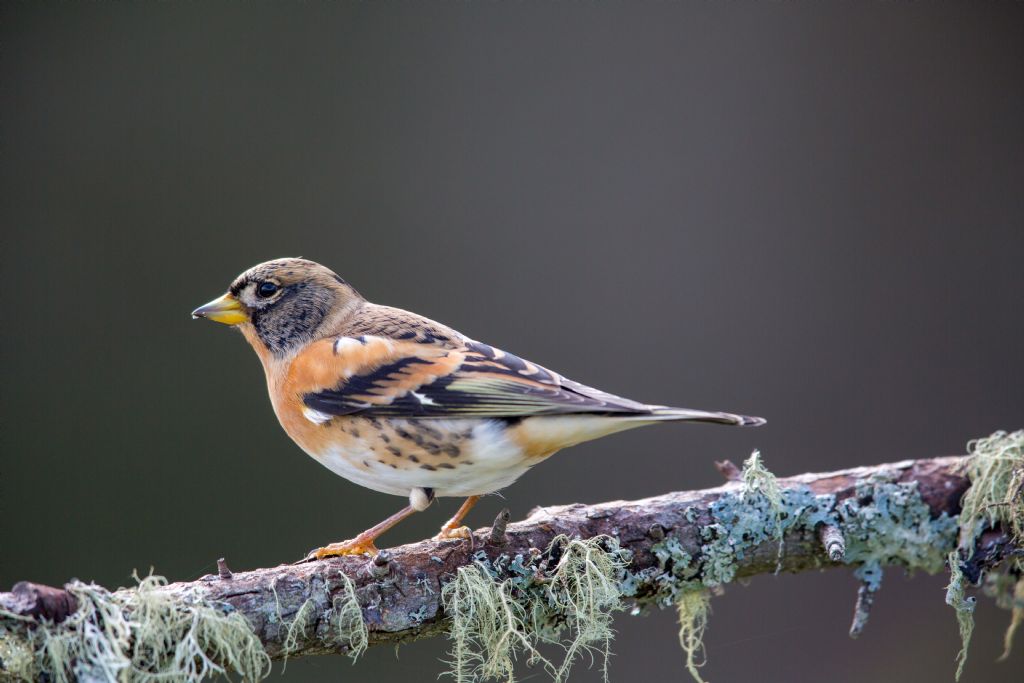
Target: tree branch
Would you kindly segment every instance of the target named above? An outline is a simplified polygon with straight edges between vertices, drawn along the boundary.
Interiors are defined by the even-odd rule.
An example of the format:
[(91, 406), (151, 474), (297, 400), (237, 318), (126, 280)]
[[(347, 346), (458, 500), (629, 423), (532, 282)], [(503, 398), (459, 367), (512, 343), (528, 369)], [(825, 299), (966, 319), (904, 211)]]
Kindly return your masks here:
[[(428, 540), (391, 549), (374, 558), (358, 556), (232, 573), (222, 561), (217, 574), (157, 588), (173, 599), (227, 605), (245, 618), (271, 658), (347, 651), (349, 644), (327, 637), (332, 627), (329, 611), (347, 586), (342, 574), (352, 581), (372, 645), (401, 642), (437, 634), (445, 628), (441, 593), (442, 585), (482, 552), (488, 558), (538, 555), (559, 535), (584, 538), (611, 536), (633, 555), (629, 570), (640, 576), (666, 567), (657, 550), (673, 537), (684, 552), (698, 561), (688, 580), (713, 585), (710, 565), (699, 560), (709, 553), (708, 528), (723, 521), (716, 505), (745, 491), (743, 481), (736, 481), (736, 468), (720, 467), (734, 481), (710, 490), (671, 493), (642, 500), (537, 508), (523, 521), (508, 524), (505, 510), (492, 528), (477, 529), (472, 542)], [(970, 484), (960, 470), (962, 457), (943, 457), (778, 479), (780, 490), (811, 495), (818, 518), (834, 514), (846, 501), (866, 496), (864, 486), (879, 481), (915, 487), (931, 518), (958, 514), (961, 496)], [(843, 523), (792, 524), (782, 540), (763, 538), (737, 557), (726, 580), (779, 571), (795, 572), (859, 562), (844, 555)], [(63, 590), (21, 583), (10, 593), (0, 593), (0, 607), (10, 615), (59, 622), (75, 609), (74, 598)], [(639, 603), (654, 601), (657, 590), (642, 584), (633, 596)], [(301, 633), (289, 628), (301, 608), (307, 612)], [(943, 557), (955, 547), (955, 543), (935, 550)], [(900, 552), (893, 548), (891, 558), (900, 559)]]

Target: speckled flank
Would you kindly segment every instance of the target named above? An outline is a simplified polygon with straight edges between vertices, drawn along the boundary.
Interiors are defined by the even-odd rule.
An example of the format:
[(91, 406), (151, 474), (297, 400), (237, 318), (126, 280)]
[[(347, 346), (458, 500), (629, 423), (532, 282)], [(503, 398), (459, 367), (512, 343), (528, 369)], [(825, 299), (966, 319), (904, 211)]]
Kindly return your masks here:
[(511, 484), (531, 467), (566, 446), (640, 425), (606, 417), (589, 416), (529, 418), (521, 421), (463, 419), (459, 420), (412, 419), (342, 416), (320, 425), (311, 422), (301, 431), (316, 438), (297, 440), (308, 453), (337, 474), (369, 488), (396, 495), (408, 495), (409, 489), (415, 487), (433, 488), (439, 496), (464, 496), (491, 493)]
[(306, 434), (313, 434), (317, 438), (297, 440), (304, 450), (334, 472), (354, 482), (378, 491), (405, 496), (414, 487), (433, 488), (438, 496), (458, 496), (488, 493), (510, 484), (530, 466), (518, 445), (507, 438), (507, 427), (502, 421), (386, 419), (353, 416), (334, 418), (330, 423), (302, 430)]

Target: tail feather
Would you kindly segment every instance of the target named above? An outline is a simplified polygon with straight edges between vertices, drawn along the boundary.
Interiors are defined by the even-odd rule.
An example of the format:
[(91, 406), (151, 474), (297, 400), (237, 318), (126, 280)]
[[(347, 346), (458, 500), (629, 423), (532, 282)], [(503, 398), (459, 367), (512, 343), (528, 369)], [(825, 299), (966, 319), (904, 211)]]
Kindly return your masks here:
[(650, 406), (651, 414), (655, 419), (669, 421), (678, 420), (721, 424), (739, 426), (761, 426), (767, 422), (764, 418), (721, 412), (704, 411), (664, 406)]

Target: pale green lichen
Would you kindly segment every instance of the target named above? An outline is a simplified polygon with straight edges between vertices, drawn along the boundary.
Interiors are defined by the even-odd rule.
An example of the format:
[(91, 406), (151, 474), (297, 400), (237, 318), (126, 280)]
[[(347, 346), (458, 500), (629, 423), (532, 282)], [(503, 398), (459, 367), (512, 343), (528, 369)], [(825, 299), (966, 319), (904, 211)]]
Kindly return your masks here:
[(740, 562), (764, 543), (773, 541), (779, 543), (787, 532), (798, 527), (813, 525), (828, 518), (825, 513), (834, 503), (834, 498), (827, 496), (817, 497), (805, 487), (786, 489), (776, 489), (777, 496), (766, 495), (764, 489), (743, 489), (739, 492), (725, 492), (709, 506), (712, 522), (700, 529), (702, 544), (699, 558), (701, 582), (706, 586), (716, 586), (731, 582), (734, 578)]
[[(971, 555), (979, 521), (990, 527), (1002, 525), (1016, 541), (1024, 541), (1024, 429), (1011, 433), (997, 431), (988, 437), (971, 441), (968, 445), (969, 457), (965, 465), (965, 471), (972, 484), (962, 499), (961, 526), (965, 531), (961, 539), (961, 546), (967, 555)], [(1024, 560), (1016, 560), (1018, 569), (1024, 570)]]
[(339, 575), (343, 590), (332, 599), (332, 606), (327, 615), (328, 620), (333, 626), (338, 643), (347, 647), (347, 655), (354, 663), (367, 648), (369, 640), (369, 633), (362, 612), (353, 581), (350, 577), (343, 573)]
[[(661, 607), (667, 607), (676, 603), (680, 593), (695, 586), (702, 587), (697, 575), (701, 569), (675, 536), (669, 536), (652, 547), (652, 552), (658, 565), (639, 572), (627, 572), (622, 585), (623, 594), (632, 597), (644, 592), (644, 602), (652, 602)], [(634, 614), (639, 613), (639, 607), (634, 610)]]
[(355, 662), (368, 646), (368, 629), (364, 621), (353, 581), (345, 573), (338, 573), (341, 589), (332, 599), (331, 584), (314, 580), (310, 590), (310, 597), (303, 602), (290, 620), (286, 620), (282, 614), (280, 601), (275, 586), (271, 587), (274, 594), (278, 622), (286, 629), (282, 645), (284, 659), (283, 672), (290, 654), (300, 649), (300, 642), (309, 636), (310, 628), (315, 626), (316, 616), (326, 609), (324, 620), (331, 626), (322, 637), (334, 644), (345, 648), (347, 656)]
[[(864, 607), (851, 632), (859, 632), (867, 620), (867, 608), (883, 579), (883, 567), (892, 564), (933, 574), (943, 570), (958, 534), (969, 534), (971, 547), (982, 526), (1000, 523), (1020, 540), (1024, 526), (1024, 431), (1009, 434), (1000, 432), (971, 444), (972, 459), (966, 467), (975, 485), (964, 499), (964, 514), (954, 518), (944, 512), (935, 517), (920, 495), (916, 482), (898, 482), (895, 472), (882, 472), (857, 483), (853, 496), (838, 502), (830, 495), (814, 495), (806, 485), (781, 489), (756, 451), (744, 465), (741, 492), (726, 491), (709, 506), (711, 521), (700, 528), (700, 553), (691, 558), (677, 538), (669, 536), (652, 548), (659, 567), (628, 574), (623, 586), (624, 593), (662, 605), (675, 602), (684, 615), (692, 611), (681, 604), (699, 587), (717, 587), (734, 580), (740, 563), (764, 543), (781, 539), (790, 532), (811, 533), (824, 524), (840, 530), (845, 541), (844, 563), (855, 567), (854, 574), (862, 583), (859, 604)], [(974, 600), (965, 596), (966, 585), (956, 563), (946, 600), (956, 608), (964, 645), (958, 657), (958, 677), (965, 661), (971, 629)], [(1013, 631), (1024, 621), (1024, 582), (1009, 576), (1009, 589), (1003, 589), (1003, 595), (1021, 595), (1003, 599), (1015, 612), (1005, 643), (1008, 652)], [(699, 646), (699, 629), (685, 629), (680, 634), (690, 646)], [(687, 512), (689, 522), (698, 522), (696, 509)], [(688, 669), (693, 676), (692, 656), (688, 655)]]
[(408, 613), (408, 617), (411, 624), (414, 626), (421, 624), (431, 616), (435, 610), (431, 605), (425, 603), (414, 611)]
[(526, 627), (527, 610), (521, 603), (511, 580), (495, 581), (479, 563), (459, 568), (454, 579), (442, 588), (442, 601), (451, 620), (449, 637), (452, 642), (450, 672), (458, 683), (477, 680), (482, 678), (514, 680), (514, 669), (517, 651), (525, 652), (528, 662), (540, 662), (551, 666), (535, 647), (535, 639)]
[[(815, 495), (806, 485), (781, 488), (756, 453), (745, 465), (743, 486), (737, 491), (727, 490), (708, 506), (709, 520), (704, 522), (695, 508), (686, 510), (686, 520), (699, 524), (699, 553), (691, 555), (677, 536), (671, 534), (651, 547), (658, 566), (626, 574), (621, 584), (623, 594), (637, 599), (640, 604), (676, 605), (683, 615), (694, 614), (694, 594), (707, 597), (707, 589), (715, 589), (734, 580), (742, 563), (766, 543), (776, 543), (790, 533), (816, 538), (820, 525), (834, 526), (844, 534), (846, 543), (845, 562), (856, 567), (855, 574), (868, 594), (863, 602), (866, 620), (866, 605), (881, 583), (883, 565), (895, 564), (933, 574), (943, 569), (946, 553), (956, 542), (957, 520), (944, 513), (932, 519), (930, 507), (921, 499), (916, 483), (896, 481), (895, 473), (884, 473), (858, 483), (854, 496), (838, 503), (832, 494)], [(694, 654), (699, 652), (700, 628), (688, 628), (682, 631)], [(688, 671), (695, 657), (688, 654)]]
[(871, 604), (883, 578), (883, 566), (897, 564), (909, 571), (921, 570), (932, 575), (944, 569), (948, 549), (954, 546), (958, 528), (957, 519), (944, 512), (934, 519), (928, 505), (921, 499), (916, 482), (894, 482), (892, 474), (883, 472), (857, 484), (854, 497), (841, 501), (836, 507), (836, 521), (846, 540), (845, 563), (858, 565), (853, 574), (861, 582), (853, 623), (850, 630), (851, 637), (858, 637), (866, 625)]
[(601, 539), (584, 541), (576, 539), (569, 540), (563, 536), (554, 540), (565, 545), (553, 576), (547, 585), (548, 605), (564, 618), (567, 626), (574, 635), (568, 642), (563, 663), (556, 673), (556, 680), (565, 680), (575, 659), (584, 652), (599, 653), (602, 658), (601, 670), (606, 681), (608, 674), (607, 667), (611, 641), (614, 635), (611, 625), (613, 612), (620, 608), (621, 596), (619, 581), (626, 564), (619, 555), (602, 548)]
[[(441, 596), (444, 608), (452, 622), (449, 637), (452, 642), (450, 674), (460, 683), (490, 678), (514, 681), (516, 656), (524, 655), (528, 663), (543, 665), (557, 682), (566, 680), (573, 663), (582, 653), (598, 654), (602, 659), (602, 670), (607, 678), (607, 660), (612, 637), (611, 614), (620, 607), (622, 594), (620, 588), (627, 560), (614, 539), (603, 537), (581, 540), (559, 536), (554, 539), (546, 552), (535, 556), (501, 556), (490, 562), (482, 552), (475, 556), (473, 564), (459, 569), (454, 579), (443, 587)], [(559, 645), (565, 650), (559, 665), (542, 655), (538, 647), (543, 643)]]
[[(968, 442), (969, 457), (965, 463), (964, 470), (971, 483), (961, 502), (959, 551), (949, 555), (951, 579), (947, 593), (947, 601), (956, 611), (963, 646), (957, 657), (958, 666), (956, 675), (958, 681), (965, 665), (973, 623), (974, 598), (964, 598), (966, 588), (960, 564), (962, 559), (971, 559), (978, 536), (987, 527), (1001, 526), (1018, 545), (1024, 544), (1024, 429), (1010, 433), (998, 431), (987, 437)], [(1003, 659), (1011, 652), (1014, 633), (1024, 618), (1024, 604), (1019, 604), (1017, 599), (1024, 603), (1024, 579), (1018, 576), (1024, 569), (1024, 560), (1018, 557), (1010, 562), (1011, 568), (1017, 573), (1018, 577), (1007, 576), (1005, 582), (1013, 588), (1004, 588), (999, 594), (1012, 596), (1008, 599), (997, 597), (997, 604), (1004, 604), (1012, 610), (1011, 622), (1005, 634)]]
[(859, 577), (877, 588), (881, 581), (881, 565), (899, 564), (910, 570), (922, 570), (932, 575), (944, 569), (949, 548), (954, 546), (958, 528), (958, 520), (944, 512), (934, 519), (930, 508), (921, 498), (916, 482), (894, 482), (892, 476), (882, 473), (858, 484), (854, 496), (841, 501), (836, 507), (836, 521), (846, 540), (845, 562), (865, 567)]
[[(171, 593), (161, 588), (167, 583), (162, 577), (150, 576), (138, 580), (138, 587), (111, 592), (99, 586), (73, 581), (65, 587), (78, 603), (78, 609), (57, 625), (3, 612), (0, 624), (0, 678), (33, 681), (44, 678), (59, 683), (78, 681), (118, 681), (122, 683), (190, 683), (220, 676), (235, 675), (246, 681), (258, 681), (270, 673), (270, 659), (246, 619), (226, 603), (206, 601), (200, 590)], [(288, 621), (283, 618), (277, 590), (266, 620), (280, 625), (285, 659), (308, 635), (315, 622), (315, 615), (330, 605), (325, 617), (330, 627), (322, 637), (347, 648), (353, 660), (367, 647), (368, 633), (351, 579), (341, 574), (341, 588), (332, 599), (330, 586), (316, 587)]]
[[(38, 672), (35, 662), (35, 655), (29, 642), (19, 633), (0, 624), (0, 681), (4, 680), (23, 681), (30, 683), (38, 679)], [(17, 621), (23, 618), (0, 609), (0, 616)]]
[[(622, 571), (618, 583), (618, 594), (636, 599), (639, 605), (653, 603), (662, 606), (675, 605), (681, 616), (680, 638), (687, 655), (687, 670), (698, 680), (697, 666), (702, 652), (702, 634), (706, 625), (709, 591), (733, 580), (743, 561), (765, 543), (776, 543), (789, 532), (813, 533), (822, 523), (841, 528), (847, 539), (846, 562), (857, 567), (856, 574), (869, 591), (877, 591), (881, 581), (881, 567), (885, 564), (900, 564), (909, 570), (940, 571), (949, 548), (955, 543), (957, 521), (945, 514), (932, 518), (929, 506), (920, 498), (916, 483), (896, 482), (894, 474), (885, 474), (860, 482), (854, 496), (839, 503), (830, 495), (815, 495), (806, 485), (781, 489), (756, 453), (745, 465), (746, 479), (739, 490), (726, 492), (709, 505), (709, 521), (699, 528), (700, 552), (692, 556), (677, 536), (669, 534), (651, 548), (657, 565), (638, 571)], [(516, 591), (534, 591), (537, 578), (529, 560), (520, 556), (482, 565), (480, 571), (492, 580), (505, 578)], [(551, 625), (550, 604), (533, 601), (545, 622), (530, 629), (538, 634)], [(505, 622), (501, 633), (520, 633)], [(687, 518), (698, 523), (698, 510), (693, 509)], [(522, 596), (515, 591), (509, 599)], [(530, 640), (531, 648), (540, 641)]]
[[(1001, 524), (1020, 539), (1024, 526), (1024, 431), (973, 441), (967, 469), (972, 481), (960, 520), (943, 514), (933, 518), (913, 482), (901, 482), (886, 472), (858, 483), (854, 496), (838, 502), (831, 495), (816, 495), (805, 485), (782, 489), (756, 451), (744, 465), (741, 487), (721, 494), (704, 513), (692, 506), (684, 515), (692, 524), (704, 520), (698, 532), (698, 552), (688, 553), (679, 537), (669, 534), (651, 548), (658, 565), (636, 572), (625, 570), (629, 557), (612, 538), (578, 539), (557, 538), (544, 553), (489, 558), (481, 551), (442, 588), (441, 604), (452, 621), (452, 673), (459, 682), (488, 678), (514, 679), (516, 657), (544, 665), (557, 681), (566, 680), (572, 663), (584, 652), (598, 653), (605, 669), (612, 635), (611, 616), (626, 595), (640, 604), (677, 605), (687, 670), (699, 682), (710, 589), (732, 581), (743, 561), (765, 543), (780, 542), (789, 533), (812, 534), (823, 523), (841, 530), (846, 542), (845, 562), (853, 566), (864, 591), (873, 594), (881, 584), (883, 565), (895, 564), (932, 573), (941, 570), (958, 533), (972, 540), (985, 525)], [(60, 625), (44, 625), (28, 635), (23, 648), (15, 638), (5, 638), (3, 657), (6, 673), (21, 671), (27, 681), (45, 672), (57, 683), (88, 677), (130, 681), (190, 681), (231, 671), (255, 681), (269, 669), (269, 660), (243, 618), (223, 605), (210, 605), (197, 598), (182, 606), (154, 590), (163, 580), (149, 576), (136, 590), (110, 593), (96, 586), (76, 583), (68, 587), (83, 607)], [(287, 623), (278, 612), (267, 617), (282, 630), (285, 656), (308, 637), (313, 615), (326, 605), (331, 634), (356, 658), (367, 646), (368, 634), (351, 579), (343, 575), (344, 589), (331, 599), (329, 589), (301, 603)], [(949, 557), (952, 574), (946, 600), (956, 608), (964, 645), (958, 658), (958, 675), (963, 670), (972, 623), (973, 598), (965, 597), (965, 581), (956, 555)], [(1015, 611), (1005, 645), (1024, 618), (1024, 583), (1016, 580), (1000, 589), (1001, 601)], [(537, 647), (557, 643), (565, 649), (564, 662), (555, 665)]]
[(780, 558), (783, 548), (783, 531), (781, 522), (782, 512), (782, 496), (776, 476), (765, 467), (759, 451), (755, 449), (750, 457), (744, 462), (741, 478), (743, 485), (743, 490), (741, 495), (745, 501), (749, 501), (758, 496), (763, 497), (768, 505), (768, 510), (773, 518), (775, 533), (779, 541), (779, 552)]
[(948, 561), (951, 575), (946, 594), (946, 603), (956, 610), (962, 646), (956, 657), (957, 665), (955, 679), (959, 681), (966, 663), (968, 650), (974, 627), (974, 621), (973, 616), (976, 605), (976, 598), (965, 596), (966, 580), (961, 570), (959, 556), (956, 550), (949, 554)]
[(301, 638), (306, 638), (313, 617), (316, 612), (316, 601), (312, 598), (305, 600), (288, 625), (286, 635), (282, 645), (284, 660), (282, 667), (282, 674), (286, 671), (288, 658), (297, 648)]
[(1011, 654), (1014, 635), (1021, 623), (1024, 623), (1024, 577), (1016, 579), (1009, 608), (1012, 614), (1011, 622), (1004, 635), (1004, 649), (997, 661), (1005, 661)]
[(193, 595), (183, 602), (158, 589), (166, 583), (162, 577), (150, 576), (140, 580), (137, 588), (120, 590), (112, 593), (101, 587), (76, 581), (65, 588), (77, 600), (79, 608), (60, 624), (42, 623), (28, 633), (28, 641), (35, 654), (34, 665), (37, 672), (58, 683), (82, 680), (115, 680), (136, 683), (192, 681), (233, 672), (250, 681), (259, 680), (269, 671), (270, 661), (246, 620), (226, 605), (208, 603)]
[(680, 645), (686, 654), (686, 669), (697, 683), (705, 683), (698, 670), (705, 663), (703, 637), (707, 625), (708, 615), (710, 611), (710, 594), (708, 590), (684, 590), (676, 604), (679, 626), (678, 636)]
[(993, 599), (997, 607), (1011, 612), (1011, 622), (1004, 635), (1004, 650), (998, 661), (1007, 660), (1012, 650), (1013, 638), (1021, 623), (1024, 623), (1024, 576), (1018, 576), (1011, 572), (1006, 572), (990, 572), (984, 579), (983, 591), (985, 595)]

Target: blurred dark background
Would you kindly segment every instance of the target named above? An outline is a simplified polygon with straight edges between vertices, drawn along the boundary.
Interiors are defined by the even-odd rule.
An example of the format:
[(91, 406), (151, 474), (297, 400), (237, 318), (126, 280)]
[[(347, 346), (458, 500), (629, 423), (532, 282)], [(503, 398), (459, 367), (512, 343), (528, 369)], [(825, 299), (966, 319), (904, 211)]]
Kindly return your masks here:
[[(274, 421), (257, 358), (236, 333), (188, 317), (246, 267), (271, 257), (303, 255), (333, 267), (373, 301), (409, 308), (602, 388), (644, 400), (765, 415), (766, 428), (665, 427), (624, 434), (563, 452), (475, 511), (470, 523), (485, 526), (503, 504), (520, 516), (535, 505), (636, 497), (719, 484), (713, 459), (741, 460), (756, 446), (779, 475), (964, 451), (969, 438), (1024, 426), (1024, 5), (1017, 3), (558, 3), (146, 4), (5, 2), (0, 10), (3, 336), (0, 586), (24, 579), (59, 584), (73, 576), (115, 587), (150, 567), (176, 581), (209, 573), (220, 555), (236, 570), (291, 561), (313, 546), (349, 537), (403, 504), (336, 478), (295, 447)], [(712, 680), (951, 681), (959, 641), (954, 613), (943, 603), (944, 576), (905, 578), (893, 568), (861, 640), (846, 637), (857, 585), (848, 571), (761, 578), (714, 601), (705, 674)], [(435, 640), (370, 651), (354, 668), (337, 656), (290, 663), (289, 680), (434, 680), (447, 644)], [(671, 612), (619, 620), (612, 680), (686, 680)], [(965, 681), (1019, 681), (1023, 646), (1008, 664), (995, 665), (1008, 615), (982, 600)], [(431, 534), (456, 504), (448, 499), (386, 537), (394, 545)], [(579, 667), (574, 681), (599, 678)]]

